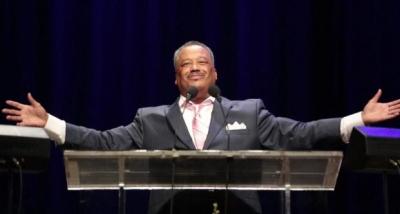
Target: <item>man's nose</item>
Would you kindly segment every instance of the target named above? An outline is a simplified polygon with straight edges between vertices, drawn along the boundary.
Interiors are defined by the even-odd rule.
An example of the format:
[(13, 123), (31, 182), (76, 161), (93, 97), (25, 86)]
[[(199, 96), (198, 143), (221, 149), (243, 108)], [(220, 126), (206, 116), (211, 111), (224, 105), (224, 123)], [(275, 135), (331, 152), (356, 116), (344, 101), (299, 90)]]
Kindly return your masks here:
[(191, 67), (191, 71), (198, 71), (198, 67), (200, 67), (196, 64), (198, 63), (193, 63)]

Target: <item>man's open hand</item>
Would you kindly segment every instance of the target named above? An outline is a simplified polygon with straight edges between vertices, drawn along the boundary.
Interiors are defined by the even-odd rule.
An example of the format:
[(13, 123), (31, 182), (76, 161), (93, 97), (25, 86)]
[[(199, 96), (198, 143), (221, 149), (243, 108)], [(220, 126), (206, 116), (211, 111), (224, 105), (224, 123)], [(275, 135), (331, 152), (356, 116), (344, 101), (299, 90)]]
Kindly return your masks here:
[(6, 100), (6, 104), (13, 108), (5, 108), (1, 111), (6, 115), (6, 119), (12, 121), (16, 122), (20, 126), (27, 126), (44, 127), (47, 121), (48, 117), (46, 110), (42, 107), (40, 103), (35, 100), (29, 92), (27, 95), (27, 97), (30, 104), (29, 105), (10, 100)]
[(392, 119), (399, 116), (400, 114), (400, 99), (385, 103), (382, 103), (378, 102), (382, 94), (382, 90), (380, 88), (377, 93), (371, 98), (364, 108), (362, 114), (363, 123), (368, 124), (384, 121), (387, 120)]

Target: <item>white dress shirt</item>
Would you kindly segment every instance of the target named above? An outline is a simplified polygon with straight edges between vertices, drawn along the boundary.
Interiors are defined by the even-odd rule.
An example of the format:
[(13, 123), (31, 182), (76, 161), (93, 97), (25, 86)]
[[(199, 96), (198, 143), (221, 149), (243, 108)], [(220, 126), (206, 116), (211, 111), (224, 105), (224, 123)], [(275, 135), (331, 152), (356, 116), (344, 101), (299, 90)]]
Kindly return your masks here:
[[(195, 142), (193, 131), (192, 122), (195, 115), (195, 111), (189, 109), (188, 106), (189, 102), (195, 109), (199, 109), (199, 107), (202, 103), (209, 102), (214, 103), (215, 99), (214, 97), (210, 96), (201, 103), (197, 104), (196, 104), (191, 101), (187, 102), (185, 97), (181, 95), (178, 103), (180, 107), (181, 112), (182, 112), (185, 123), (193, 142)], [(199, 113), (202, 116), (198, 119), (200, 119), (202, 124), (207, 124), (206, 127), (205, 133), (208, 133), (209, 127), (211, 120), (212, 113), (214, 105), (207, 105), (203, 107)]]

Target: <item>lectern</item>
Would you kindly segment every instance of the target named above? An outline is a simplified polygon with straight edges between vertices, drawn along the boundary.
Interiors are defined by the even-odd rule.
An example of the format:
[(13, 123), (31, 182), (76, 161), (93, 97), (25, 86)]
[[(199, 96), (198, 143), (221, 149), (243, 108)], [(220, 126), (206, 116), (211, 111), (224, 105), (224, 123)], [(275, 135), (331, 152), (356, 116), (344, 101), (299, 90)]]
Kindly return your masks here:
[(361, 126), (354, 128), (350, 139), (350, 143), (346, 150), (347, 155), (345, 156), (344, 163), (346, 167), (349, 167), (358, 171), (363, 171), (368, 173), (372, 172), (382, 173), (382, 183), (384, 195), (384, 208), (383, 213), (389, 213), (389, 198), (388, 173), (396, 173), (400, 175), (400, 129), (396, 128), (376, 127)]
[(400, 173), (400, 129), (396, 128), (375, 127), (362, 126), (353, 128), (350, 140), (351, 143), (347, 146), (346, 154), (348, 154), (344, 160), (345, 165), (353, 169), (371, 172), (396, 172)]
[(36, 172), (44, 170), (47, 168), (47, 164), (50, 157), (50, 147), (51, 143), (49, 138), (43, 128), (25, 127), (10, 125), (0, 125), (0, 171), (12, 169), (16, 168), (15, 164), (18, 163), (24, 172)]
[(41, 128), (25, 127), (9, 125), (0, 125), (0, 172), (6, 171), (9, 177), (8, 186), (8, 213), (12, 213), (14, 204), (13, 197), (14, 199), (14, 172), (17, 172), (19, 176), (19, 190), (18, 213), (21, 207), (22, 189), (22, 173), (31, 172), (39, 172), (44, 170), (47, 168), (50, 155), (50, 147), (51, 143), (49, 138), (45, 131)]
[[(310, 151), (217, 151), (210, 150), (198, 151), (163, 151), (159, 150), (153, 151), (140, 150), (124, 151), (74, 151), (70, 150), (64, 152), (65, 166), (68, 188), (70, 190), (81, 190), (114, 189), (122, 191), (126, 189), (172, 189), (189, 189), (193, 190), (204, 189), (247, 190), (285, 190), (285, 212), (290, 214), (290, 191), (317, 190), (334, 190), (342, 159), (342, 153), (334, 151), (330, 152)], [(124, 201), (123, 194), (120, 199)], [(119, 205), (124, 206), (124, 202)]]

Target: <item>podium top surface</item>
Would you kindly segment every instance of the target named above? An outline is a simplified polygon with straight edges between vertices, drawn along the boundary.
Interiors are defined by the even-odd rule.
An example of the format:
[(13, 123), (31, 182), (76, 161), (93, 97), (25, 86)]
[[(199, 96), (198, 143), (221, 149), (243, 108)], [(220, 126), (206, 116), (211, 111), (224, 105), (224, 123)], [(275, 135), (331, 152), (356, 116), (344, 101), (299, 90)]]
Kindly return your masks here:
[(237, 158), (254, 157), (259, 157), (266, 156), (270, 158), (277, 157), (282, 157), (286, 156), (293, 157), (303, 157), (305, 158), (310, 157), (310, 158), (317, 157), (341, 157), (343, 156), (342, 152), (338, 151), (280, 151), (258, 150), (238, 150), (234, 151), (218, 150), (138, 150), (116, 151), (87, 151), (69, 150), (64, 151), (64, 156), (69, 157), (73, 157), (77, 158), (82, 157), (84, 158), (89, 156), (93, 157), (106, 158), (118, 157), (122, 158), (145, 157), (175, 158), (188, 156), (203, 157), (213, 157), (226, 158), (233, 157)]
[(358, 130), (365, 136), (371, 137), (386, 138), (396, 138), (400, 140), (400, 129), (396, 128), (375, 127), (362, 126), (355, 128)]
[[(50, 154), (50, 149), (51, 141), (49, 137), (43, 128), (31, 127), (26, 127), (11, 125), (0, 125), (0, 160), (5, 163), (9, 162), (10, 159), (14, 158), (18, 159), (21, 167), (24, 172), (39, 172), (47, 169), (47, 165)], [(9, 170), (11, 166), (8, 164), (0, 164), (0, 170)]]
[(10, 137), (29, 138), (34, 138), (47, 139), (48, 141), (49, 137), (48, 134), (45, 132), (43, 128), (33, 127), (27, 127), (11, 125), (0, 125), (0, 137)]

